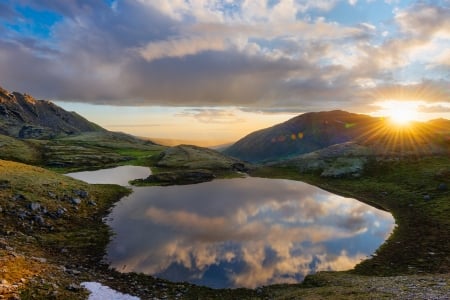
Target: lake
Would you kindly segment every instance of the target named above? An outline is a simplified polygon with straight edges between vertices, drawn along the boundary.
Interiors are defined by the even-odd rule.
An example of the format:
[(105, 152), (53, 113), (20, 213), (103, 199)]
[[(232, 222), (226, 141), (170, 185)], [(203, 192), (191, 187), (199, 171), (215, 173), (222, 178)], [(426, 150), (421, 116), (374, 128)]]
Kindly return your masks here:
[(300, 282), (308, 274), (323, 270), (349, 270), (375, 251), (391, 233), (394, 227), (394, 219), (390, 214), (355, 200), (338, 196), (302, 182), (287, 180), (255, 178), (245, 178), (220, 180), (194, 185), (159, 187), (133, 187), (134, 192), (117, 203), (106, 221), (116, 234), (107, 249), (107, 259), (113, 267), (122, 272), (141, 272), (174, 281), (186, 281), (215, 288), (254, 287), (271, 284)]
[(133, 166), (119, 166), (119, 167), (90, 171), (77, 172), (65, 174), (67, 176), (80, 180), (84, 181), (91, 184), (115, 184), (125, 186), (129, 186), (128, 182), (134, 179), (139, 179), (148, 177), (151, 173), (151, 169), (147, 167)]

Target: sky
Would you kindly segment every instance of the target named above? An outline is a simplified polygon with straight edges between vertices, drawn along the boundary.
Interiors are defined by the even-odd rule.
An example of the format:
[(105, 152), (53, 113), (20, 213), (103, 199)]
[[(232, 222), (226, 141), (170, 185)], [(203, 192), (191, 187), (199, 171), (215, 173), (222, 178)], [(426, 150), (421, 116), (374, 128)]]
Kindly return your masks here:
[(8, 90), (28, 93), (39, 99), (48, 99), (69, 110), (73, 110), (108, 129), (148, 137), (193, 140), (219, 144), (233, 141), (255, 130), (273, 125), (305, 112), (341, 109), (353, 112), (380, 115), (387, 113), (401, 101), (413, 107), (416, 119), (450, 118), (450, 0), (422, 1), (394, 0), (225, 0), (218, 1), (206, 0), (0, 0), (0, 86)]

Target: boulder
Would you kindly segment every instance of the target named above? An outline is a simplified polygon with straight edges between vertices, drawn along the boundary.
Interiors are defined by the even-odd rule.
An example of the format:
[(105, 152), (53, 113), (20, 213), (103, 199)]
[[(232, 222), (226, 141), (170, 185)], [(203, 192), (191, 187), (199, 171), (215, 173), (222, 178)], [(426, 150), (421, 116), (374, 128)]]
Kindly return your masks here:
[(77, 190), (73, 190), (73, 193), (81, 198), (82, 198), (84, 199), (88, 197), (89, 193), (87, 191), (80, 189), (75, 189)]
[(339, 158), (332, 163), (327, 166), (323, 171), (321, 175), (323, 177), (332, 177), (336, 178), (341, 177), (360, 177), (364, 169), (365, 164), (368, 160), (364, 158)]
[(70, 204), (79, 205), (81, 204), (81, 199), (77, 198), (71, 198), (70, 202), (72, 203)]
[(40, 209), (41, 209), (41, 205), (40, 204), (36, 202), (31, 202), (33, 203), (29, 203), (28, 208), (32, 211), (36, 211)]

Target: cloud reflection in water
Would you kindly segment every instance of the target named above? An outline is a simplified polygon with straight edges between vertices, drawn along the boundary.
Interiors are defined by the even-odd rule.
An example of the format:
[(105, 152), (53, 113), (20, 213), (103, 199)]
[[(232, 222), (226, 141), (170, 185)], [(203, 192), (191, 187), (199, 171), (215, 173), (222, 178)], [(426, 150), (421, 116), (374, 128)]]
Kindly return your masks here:
[(176, 281), (185, 281), (215, 287), (253, 287), (275, 283), (302, 281), (305, 275), (321, 270), (342, 270), (349, 269), (373, 252), (387, 237), (393, 229), (394, 221), (391, 215), (355, 200), (341, 197), (301, 182), (255, 178), (217, 180), (208, 183), (184, 186), (134, 188), (134, 193), (119, 202), (110, 216), (109, 224), (116, 234), (108, 249), (108, 258), (114, 267), (121, 271), (135, 271), (154, 275)]

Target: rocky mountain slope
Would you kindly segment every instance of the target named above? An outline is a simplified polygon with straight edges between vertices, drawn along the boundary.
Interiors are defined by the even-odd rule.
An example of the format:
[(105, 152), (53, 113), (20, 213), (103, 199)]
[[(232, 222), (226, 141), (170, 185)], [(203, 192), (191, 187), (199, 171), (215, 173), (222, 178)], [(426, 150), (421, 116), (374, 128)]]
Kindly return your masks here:
[(272, 127), (254, 132), (243, 138), (224, 151), (225, 154), (244, 160), (252, 162), (263, 162), (287, 159), (335, 145), (352, 141), (371, 148), (376, 148), (375, 152), (379, 154), (406, 153), (431, 153), (448, 151), (450, 143), (450, 121), (443, 119), (436, 120), (425, 123), (416, 123), (404, 128), (395, 127), (386, 120), (365, 115), (336, 110), (325, 112), (306, 113), (293, 118), (285, 122)]
[(15, 92), (11, 93), (0, 87), (0, 158), (19, 162), (56, 169), (62, 172), (71, 170), (97, 168), (112, 166), (123, 163), (133, 164), (146, 162), (153, 155), (158, 154), (166, 148), (155, 144), (148, 140), (144, 140), (127, 134), (109, 131), (85, 119), (76, 113), (67, 111), (47, 100), (36, 100), (32, 96)]
[(45, 139), (88, 132), (105, 131), (100, 126), (88, 121), (74, 112), (69, 112), (49, 101), (45, 100), (37, 100), (29, 95), (16, 92), (11, 93), (0, 87), (0, 133), (9, 136), (25, 139)]

